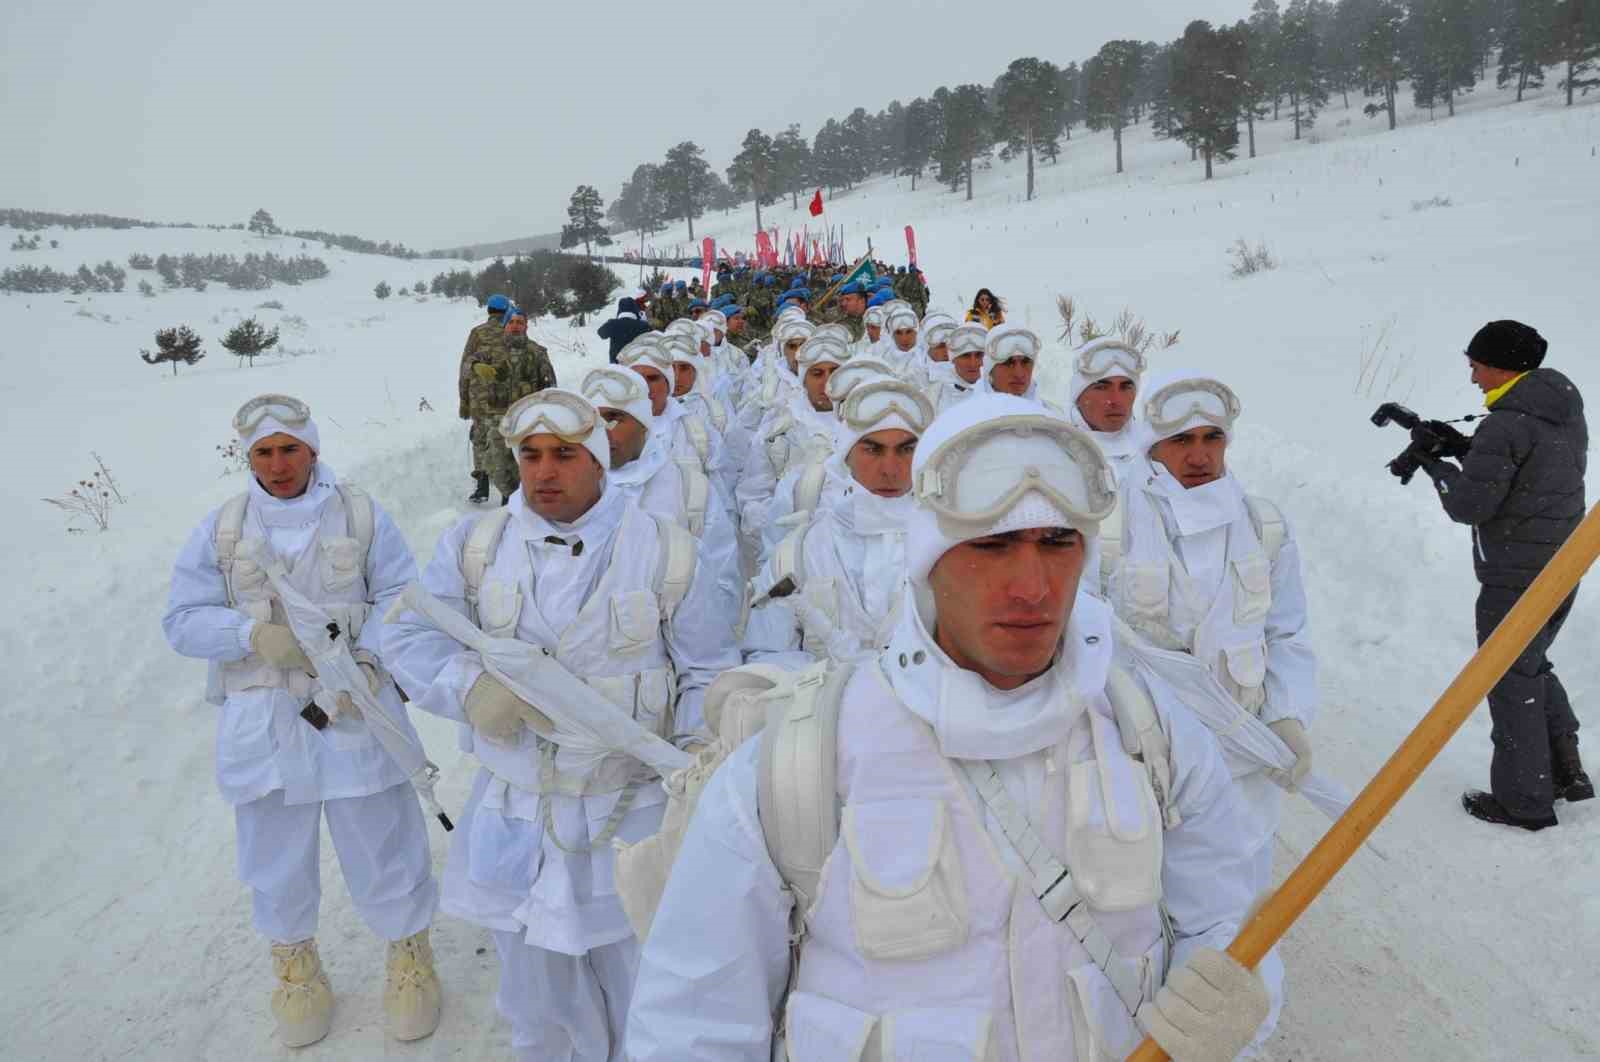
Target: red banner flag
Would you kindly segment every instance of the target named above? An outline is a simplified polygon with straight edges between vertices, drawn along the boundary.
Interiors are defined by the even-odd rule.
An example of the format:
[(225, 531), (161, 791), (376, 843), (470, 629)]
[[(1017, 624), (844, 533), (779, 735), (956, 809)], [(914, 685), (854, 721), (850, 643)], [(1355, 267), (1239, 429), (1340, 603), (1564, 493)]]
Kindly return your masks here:
[(713, 238), (707, 236), (703, 241), (702, 248), (703, 270), (702, 287), (705, 292), (709, 293), (712, 268), (715, 255), (715, 242)]
[(762, 268), (771, 268), (775, 263), (776, 254), (773, 249), (771, 238), (767, 231), (760, 231), (756, 233), (757, 259)]
[(807, 242), (803, 234), (797, 238), (797, 247), (796, 256), (797, 264), (802, 267), (808, 266)]
[(820, 216), (824, 210), (822, 195), (820, 188), (818, 188), (809, 206), (809, 211), (812, 216)]
[(917, 264), (917, 255), (914, 231), (912, 225), (907, 225), (904, 230), (907, 244), (910, 265), (914, 268)]

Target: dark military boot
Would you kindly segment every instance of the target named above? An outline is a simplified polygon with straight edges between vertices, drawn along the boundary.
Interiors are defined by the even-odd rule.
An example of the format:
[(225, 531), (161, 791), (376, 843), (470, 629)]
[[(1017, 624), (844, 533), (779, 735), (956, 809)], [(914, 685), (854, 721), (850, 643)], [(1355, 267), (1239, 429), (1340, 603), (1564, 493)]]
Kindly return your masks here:
[(467, 500), (474, 504), (487, 502), (489, 498), (489, 475), (485, 472), (473, 472), (473, 476), (476, 485), (474, 491)]
[(1558, 825), (1558, 821), (1553, 814), (1536, 818), (1524, 818), (1512, 815), (1492, 794), (1480, 791), (1468, 791), (1462, 795), (1462, 804), (1467, 813), (1482, 821), (1517, 827), (1531, 832)]
[(1552, 766), (1556, 799), (1565, 798), (1569, 803), (1590, 799), (1595, 796), (1594, 785), (1584, 770), (1579, 754), (1577, 733), (1573, 733), (1554, 738), (1551, 742)]

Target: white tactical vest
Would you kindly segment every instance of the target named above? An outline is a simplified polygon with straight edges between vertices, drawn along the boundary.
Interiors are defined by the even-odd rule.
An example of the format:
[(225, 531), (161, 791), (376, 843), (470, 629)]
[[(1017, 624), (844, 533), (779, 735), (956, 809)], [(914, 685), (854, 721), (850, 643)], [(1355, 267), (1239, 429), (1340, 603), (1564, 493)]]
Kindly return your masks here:
[[(1194, 587), (1173, 547), (1156, 504), (1142, 489), (1131, 487), (1123, 491), (1117, 511), (1101, 528), (1101, 574), (1105, 595), (1120, 618), (1159, 647), (1189, 653), (1210, 667), (1222, 686), (1246, 709), (1257, 714), (1265, 703), (1266, 649), (1265, 620), (1272, 604), (1271, 570), (1287, 535), (1280, 510), (1262, 498), (1246, 498), (1245, 514), (1228, 526), (1224, 576), (1220, 589), (1208, 603), (1200, 600), (1206, 592)], [(1184, 609), (1195, 624), (1193, 638), (1185, 642), (1174, 633), (1172, 618), (1175, 609)]]
[[(802, 631), (801, 648), (817, 658), (848, 662), (876, 656), (888, 643), (898, 623), (904, 594), (888, 594), (892, 606), (886, 615), (874, 617), (866, 611), (851, 578), (825, 533), (817, 530), (817, 522), (809, 520), (778, 543), (770, 562), (771, 585), (756, 587), (752, 607), (761, 607), (768, 602), (784, 598), (791, 604)], [(900, 544), (900, 569), (904, 569), (903, 535)]]
[[(693, 581), (697, 559), (696, 541), (685, 531), (629, 503), (613, 539), (611, 556), (595, 589), (566, 630), (555, 633), (535, 609), (531, 581), (537, 578), (528, 531), (504, 508), (480, 518), (463, 545), (461, 560), (469, 607), (485, 633), (539, 645), (571, 672), (660, 737), (672, 735), (677, 676), (662, 633)], [(487, 741), (471, 731), (469, 749), (495, 775), (528, 792), (587, 796), (623, 790), (649, 770), (624, 754), (609, 756), (593, 771), (579, 776), (562, 770), (559, 756), (529, 728), (523, 730), (516, 744)]]
[[(1096, 698), (1052, 756), (1037, 814), (1036, 835), (1068, 869), (1082, 902), (1063, 922), (1052, 921), (1026, 879), (1013, 874), (956, 764), (941, 753), (931, 729), (900, 703), (877, 662), (858, 666), (836, 694), (825, 692), (834, 680), (809, 671), (799, 680), (825, 689), (774, 707), (763, 733), (760, 785), (761, 820), (770, 852), (803, 911), (798, 965), (784, 1011), (788, 1058), (1098, 1059), (1125, 1055), (1142, 1036), (1132, 1014), (1164, 980), (1169, 946), (1161, 905), (1163, 801), (1152, 780), (1169, 772), (1140, 762), (1124, 750), (1131, 726), (1105, 697)], [(821, 860), (802, 854), (837, 823), (837, 834)], [(824, 706), (837, 700), (834, 734)], [(844, 793), (842, 809), (829, 806), (836, 791)], [(1156, 718), (1144, 698), (1144, 719)]]
[[(340, 484), (320, 509), (318, 526), (309, 544), (297, 558), (283, 557), (292, 584), (328, 613), (354, 645), (370, 611), (365, 569), (374, 534), (374, 508), (370, 496), (352, 486)], [(286, 624), (287, 619), (260, 563), (272, 546), (249, 525), (251, 495), (247, 492), (230, 499), (219, 512), (212, 540), (225, 586), (227, 604), (251, 616), (256, 622)], [(310, 677), (273, 666), (253, 651), (242, 659), (212, 667), (208, 679), (208, 701), (220, 705), (227, 694), (258, 687), (282, 688), (310, 697)]]

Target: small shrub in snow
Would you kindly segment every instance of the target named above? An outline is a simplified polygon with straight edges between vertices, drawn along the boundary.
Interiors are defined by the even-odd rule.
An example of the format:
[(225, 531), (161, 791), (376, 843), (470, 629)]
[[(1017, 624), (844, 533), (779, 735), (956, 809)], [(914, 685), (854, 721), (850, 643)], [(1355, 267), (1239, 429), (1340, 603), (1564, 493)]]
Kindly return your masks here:
[(153, 298), (156, 293), (154, 287), (146, 280), (140, 279), (138, 286), (138, 290), (141, 295), (148, 298)]
[(258, 309), (284, 310), (284, 305), (276, 300), (268, 300), (257, 305)]
[(59, 241), (53, 239), (49, 241), (50, 248), (54, 249), (58, 249), (60, 246)]
[(205, 356), (201, 350), (202, 340), (186, 324), (171, 328), (158, 330), (155, 335), (157, 353), (153, 355), (147, 351), (141, 351), (141, 359), (151, 365), (170, 363), (176, 376), (178, 363), (194, 365)]
[(390, 295), (392, 290), (386, 282), (381, 281), (374, 287), (374, 295), (381, 300), (387, 299)]
[(1115, 334), (1129, 347), (1145, 354), (1158, 343), (1161, 349), (1170, 349), (1180, 341), (1181, 329), (1163, 333), (1155, 333), (1129, 308), (1124, 308), (1108, 327), (1102, 328), (1086, 311), (1080, 319), (1075, 301), (1071, 296), (1057, 295), (1057, 306), (1064, 328), (1059, 338), (1067, 343), (1083, 344), (1102, 337)]
[(1234, 277), (1242, 277), (1275, 269), (1278, 264), (1262, 241), (1253, 248), (1241, 237), (1229, 249), (1228, 253), (1232, 259), (1231, 272)]
[(96, 453), (91, 453), (97, 468), (88, 479), (81, 480), (62, 497), (40, 499), (69, 514), (69, 531), (77, 532), (81, 529), (70, 526), (71, 520), (85, 516), (102, 532), (108, 529), (110, 512), (113, 506), (126, 502), (110, 471)]
[(302, 316), (290, 314), (285, 316), (281, 319), (280, 327), (285, 328), (293, 332), (302, 332), (306, 331), (308, 327), (308, 323)]
[[(1411, 385), (1407, 380), (1410, 370), (1410, 353), (1402, 354), (1393, 350), (1390, 345), (1396, 318), (1392, 316), (1383, 321), (1369, 337), (1368, 329), (1363, 328), (1358, 361), (1358, 377), (1355, 389), (1356, 396), (1367, 398), (1378, 397), (1388, 400), (1407, 401)], [(1406, 384), (1403, 395), (1401, 384)]]
[(219, 444), (215, 448), (224, 465), (221, 476), (225, 477), (235, 472), (247, 470), (249, 466), (248, 451), (240, 445), (237, 439), (233, 439), (224, 444)]
[(419, 399), (418, 412), (431, 412), (435, 410), (424, 396)]
[(129, 268), (135, 270), (153, 270), (156, 266), (153, 258), (147, 254), (136, 252), (128, 256), (127, 263)]
[(428, 283), (418, 280), (412, 287), (413, 293), (420, 296), (428, 293)]
[(261, 326), (254, 317), (248, 317), (238, 323), (220, 341), (225, 348), (239, 357), (241, 366), (247, 362), (253, 367), (253, 358), (275, 346), (279, 340), (279, 331), (275, 328), (269, 332)]
[(27, 237), (19, 234), (10, 246), (10, 250), (17, 251), (35, 250), (39, 248), (40, 240), (39, 236)]
[(1447, 208), (1453, 205), (1451, 198), (1437, 195), (1425, 200), (1414, 200), (1411, 204), (1411, 212), (1420, 212), (1435, 208)]

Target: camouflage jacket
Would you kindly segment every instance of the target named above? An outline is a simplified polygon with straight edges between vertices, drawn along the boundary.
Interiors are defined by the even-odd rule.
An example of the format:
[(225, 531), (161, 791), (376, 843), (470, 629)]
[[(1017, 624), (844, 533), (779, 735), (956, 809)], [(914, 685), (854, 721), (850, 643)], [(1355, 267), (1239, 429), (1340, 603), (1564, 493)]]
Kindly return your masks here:
[(556, 376), (546, 349), (534, 341), (501, 333), (493, 342), (480, 349), (473, 361), (469, 385), (469, 409), (473, 417), (498, 416), (521, 397), (557, 384)]
[(470, 416), (470, 384), (472, 379), (471, 366), (478, 351), (503, 333), (503, 329), (498, 315), (476, 326), (469, 332), (460, 361), (458, 386), (461, 416)]
[(865, 332), (865, 323), (862, 317), (850, 315), (841, 307), (835, 304), (828, 306), (812, 315), (812, 323), (819, 326), (832, 323), (842, 324), (850, 331), (853, 342), (861, 339)]

